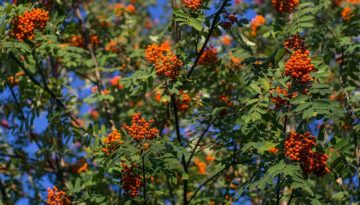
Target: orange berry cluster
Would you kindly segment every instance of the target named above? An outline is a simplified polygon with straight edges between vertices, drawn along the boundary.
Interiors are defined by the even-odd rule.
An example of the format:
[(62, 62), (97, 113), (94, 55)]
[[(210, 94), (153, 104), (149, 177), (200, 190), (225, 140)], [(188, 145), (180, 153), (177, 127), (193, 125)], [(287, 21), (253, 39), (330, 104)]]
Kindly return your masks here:
[(300, 38), (298, 34), (295, 35), (286, 40), (285, 39), (284, 46), (287, 50), (292, 50), (294, 51), (299, 50), (304, 51), (306, 50), (304, 41), (301, 37)]
[(310, 73), (315, 70), (314, 69), (314, 65), (310, 63), (312, 59), (309, 56), (310, 52), (308, 50), (304, 51), (300, 50), (296, 50), (291, 56), (290, 59), (286, 62), (285, 67), (285, 75), (290, 77), (304, 84), (305, 84), (312, 80), (311, 76), (310, 78)]
[(197, 166), (199, 170), (198, 171), (199, 174), (205, 175), (206, 173), (206, 167), (207, 167), (206, 163), (202, 161), (198, 158), (195, 158), (194, 161), (195, 165)]
[(211, 65), (217, 63), (218, 59), (217, 54), (218, 54), (217, 49), (212, 46), (206, 48), (199, 59), (198, 64), (201, 65)]
[(32, 9), (32, 10), (24, 12), (23, 16), (18, 16), (17, 18), (13, 20), (13, 27), (12, 34), (16, 39), (20, 41), (29, 40), (33, 40), (35, 36), (35, 29), (41, 30), (45, 28), (46, 24), (49, 19), (49, 12), (41, 9)]
[(318, 176), (323, 176), (330, 172), (326, 162), (328, 158), (327, 154), (323, 154), (312, 150), (315, 145), (316, 147), (316, 138), (308, 132), (302, 134), (298, 134), (292, 131), (285, 141), (284, 146), (285, 150), (285, 154), (290, 160), (300, 162), (303, 172), (307, 174), (313, 173)]
[[(274, 103), (276, 107), (277, 108), (281, 107), (282, 105), (286, 105), (290, 102), (286, 99), (284, 99), (284, 97), (288, 97), (288, 91), (284, 89), (283, 89), (280, 87), (276, 87), (275, 90), (272, 90), (270, 92), (272, 103)], [(277, 95), (275, 98), (273, 95), (274, 91), (278, 94)], [(279, 95), (283, 95), (283, 97), (281, 96)]]
[(99, 46), (100, 44), (99, 36), (98, 36), (95, 34), (94, 34), (90, 36), (89, 39), (90, 44), (94, 46)]
[(122, 76), (116, 76), (114, 77), (110, 80), (111, 86), (116, 87), (120, 90), (122, 90), (124, 87), (124, 85), (120, 83), (121, 77)]
[(299, 0), (272, 0), (273, 7), (279, 12), (281, 13), (285, 12), (290, 13), (294, 11), (296, 6), (298, 6), (299, 2)]
[(336, 0), (335, 3), (338, 7), (339, 6), (344, 2), (351, 4), (360, 4), (360, 0), (345, 0), (347, 1), (343, 0)]
[(258, 27), (259, 27), (265, 24), (266, 20), (263, 16), (259, 15), (256, 15), (258, 16), (254, 16), (256, 17), (252, 19), (250, 27), (251, 27), (251, 34), (252, 36), (256, 36), (257, 35), (257, 31)]
[(353, 12), (351, 8), (350, 7), (346, 7), (342, 10), (341, 15), (344, 21), (349, 21), (353, 16)]
[(110, 42), (106, 44), (105, 49), (105, 51), (115, 53), (119, 52), (119, 49), (116, 41), (112, 40), (110, 40)]
[(236, 14), (233, 13), (231, 14), (226, 13), (224, 17), (225, 20), (221, 22), (221, 25), (224, 29), (229, 30), (232, 26), (232, 25), (238, 21), (238, 19), (236, 15)]
[(176, 100), (178, 109), (180, 112), (184, 113), (189, 109), (190, 105), (190, 103), (191, 99), (189, 95), (182, 90), (180, 90), (180, 99), (178, 99)]
[(174, 79), (179, 75), (180, 69), (183, 65), (183, 63), (175, 54), (171, 52), (170, 45), (168, 42), (166, 42), (160, 45), (160, 46), (155, 44), (149, 45), (145, 52), (145, 56), (146, 60), (154, 65), (157, 75), (160, 76), (170, 77), (170, 78)]
[(202, 0), (182, 0), (182, 4), (187, 8), (192, 10), (196, 10), (200, 8), (202, 4)]
[(268, 149), (268, 153), (269, 152), (273, 154), (277, 154), (279, 150), (279, 149), (275, 147), (272, 147)]
[(69, 37), (68, 41), (71, 46), (78, 47), (83, 47), (84, 45), (84, 38), (83, 40), (82, 36), (78, 35), (74, 35), (74, 36)]
[(104, 142), (105, 146), (102, 150), (106, 155), (110, 155), (111, 153), (112, 152), (117, 149), (119, 145), (123, 144), (123, 141), (121, 139), (121, 135), (118, 131), (118, 130), (115, 129), (103, 139), (103, 144)]
[(75, 173), (79, 174), (85, 172), (89, 171), (88, 170), (88, 163), (84, 160), (86, 159), (80, 159), (75, 165), (72, 169), (72, 172)]
[(22, 72), (18, 72), (13, 76), (9, 76), (8, 79), (10, 85), (13, 86), (18, 84), (20, 80), (19, 79), (20, 76), (24, 76), (25, 74), (25, 73), (21, 71)]
[(231, 107), (234, 106), (234, 103), (231, 101), (229, 96), (225, 95), (221, 95), (220, 97), (219, 95), (219, 99), (222, 103), (223, 101), (227, 106)]
[(134, 169), (135, 165), (132, 165), (130, 168), (128, 165), (124, 164), (122, 164), (122, 182), (123, 184), (122, 189), (126, 191), (127, 194), (131, 197), (135, 197), (139, 196), (139, 190), (142, 185), (142, 178), (140, 175), (136, 175), (134, 172)]
[(155, 121), (152, 119), (151, 119), (148, 121), (147, 121), (143, 118), (142, 118), (140, 113), (136, 113), (132, 115), (132, 124), (131, 126), (125, 125), (123, 126), (124, 128), (127, 132), (134, 140), (139, 141), (143, 139), (149, 139), (149, 140), (153, 139), (158, 135), (159, 131), (157, 128), (151, 128), (151, 124)]
[(302, 165), (303, 166), (301, 166), (305, 174), (308, 174), (313, 173), (318, 176), (323, 176), (331, 172), (327, 164), (328, 155), (326, 154), (315, 152), (311, 151), (308, 155), (308, 157)]
[[(84, 47), (85, 43), (85, 41), (83, 37), (79, 35), (76, 35), (69, 37), (68, 41), (71, 46), (78, 47)], [(98, 36), (95, 34), (94, 34), (89, 37), (89, 43), (94, 46), (98, 46), (100, 45), (100, 41)]]
[(125, 6), (125, 5), (121, 3), (116, 3), (114, 7), (114, 11), (117, 16), (121, 16), (126, 12), (130, 14), (134, 14), (136, 11), (136, 7), (132, 4), (127, 5), (129, 6)]
[(312, 149), (316, 144), (316, 138), (313, 136), (308, 132), (304, 134), (298, 134), (294, 132), (291, 132), (287, 138), (286, 138), (284, 146), (285, 148), (285, 156), (289, 157), (290, 160), (295, 161), (302, 161), (302, 159), (304, 159), (308, 157), (308, 155)]
[(70, 199), (69, 199), (64, 191), (59, 191), (57, 187), (55, 186), (54, 185), (53, 189), (49, 188), (47, 190), (48, 194), (47, 199), (47, 204), (50, 205), (70, 205), (71, 203)]

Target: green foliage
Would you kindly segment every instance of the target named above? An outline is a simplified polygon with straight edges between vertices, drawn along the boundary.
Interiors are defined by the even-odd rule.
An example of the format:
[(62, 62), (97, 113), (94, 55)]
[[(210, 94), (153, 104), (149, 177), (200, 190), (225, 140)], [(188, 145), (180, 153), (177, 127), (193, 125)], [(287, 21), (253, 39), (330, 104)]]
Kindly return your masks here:
[[(32, 204), (47, 204), (47, 185), (53, 184), (63, 191), (73, 204), (188, 204), (224, 204), (252, 202), (260, 204), (356, 204), (360, 200), (359, 183), (360, 86), (359, 5), (346, 2), (339, 4), (329, 0), (301, 1), (292, 13), (279, 13), (270, 2), (232, 4), (227, 0), (216, 1), (204, 0), (197, 10), (189, 9), (183, 1), (172, 1), (162, 8), (164, 12), (156, 17), (150, 15), (149, 9), (157, 5), (155, 1), (134, 1), (126, 0), (116, 3), (105, 1), (32, 1), (18, 0), (16, 4), (3, 2), (0, 8), (0, 142), (0, 204), (16, 204), (24, 197)], [(292, 161), (285, 145), (290, 132), (302, 133), (309, 132), (317, 138), (311, 152), (327, 155), (326, 165), (331, 172), (320, 176), (314, 172), (306, 173), (304, 168), (314, 160), (302, 156), (301, 161)], [(304, 45), (315, 68), (310, 74), (310, 82), (302, 82), (285, 73), (288, 60), (295, 49), (286, 47), (283, 42), (296, 34), (304, 39)], [(34, 29), (35, 39), (16, 40), (15, 32), (15, 20), (35, 7), (49, 11), (49, 19), (44, 29)], [(159, 75), (159, 67), (170, 72), (177, 60), (183, 64), (175, 76)], [(147, 47), (152, 44), (163, 45), (153, 56), (154, 60), (147, 60)], [(264, 23), (248, 18), (248, 11), (264, 16)], [(343, 7), (350, 7), (353, 16), (348, 20), (342, 18)], [(136, 119), (136, 113), (140, 113), (140, 119)], [(149, 137), (152, 130), (155, 137)]]

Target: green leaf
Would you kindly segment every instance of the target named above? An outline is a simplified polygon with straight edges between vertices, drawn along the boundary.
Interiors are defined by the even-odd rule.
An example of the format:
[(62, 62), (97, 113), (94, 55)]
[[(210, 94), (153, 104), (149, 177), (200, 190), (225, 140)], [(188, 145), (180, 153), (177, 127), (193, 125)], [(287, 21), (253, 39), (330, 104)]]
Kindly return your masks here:
[(194, 28), (199, 31), (202, 31), (203, 29), (202, 25), (200, 21), (194, 18), (189, 18), (189, 26), (193, 27)]

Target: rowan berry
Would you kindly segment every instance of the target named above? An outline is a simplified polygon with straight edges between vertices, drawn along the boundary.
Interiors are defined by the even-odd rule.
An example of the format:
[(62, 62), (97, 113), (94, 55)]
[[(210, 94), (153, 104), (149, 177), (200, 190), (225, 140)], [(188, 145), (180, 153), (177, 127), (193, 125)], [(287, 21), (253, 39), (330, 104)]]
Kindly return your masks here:
[(279, 12), (281, 13), (285, 12), (290, 13), (294, 11), (296, 6), (298, 6), (300, 1), (298, 0), (272, 0), (273, 7)]
[(153, 64), (155, 69), (158, 76), (169, 77), (172, 79), (174, 79), (179, 75), (180, 69), (183, 65), (183, 63), (175, 54), (171, 52), (170, 45), (170, 44), (166, 42), (160, 45), (160, 46), (155, 44), (148, 46), (148, 47), (145, 52), (145, 57), (147, 61)]
[(85, 43), (84, 42), (84, 38), (83, 40), (82, 36), (78, 35), (73, 35), (75, 36), (70, 36), (68, 40), (68, 41), (71, 46), (78, 47), (83, 47)]
[(219, 100), (224, 103), (229, 107), (233, 107), (234, 105), (234, 103), (233, 103), (228, 95), (221, 95), (220, 97), (219, 95)]
[(35, 30), (41, 30), (45, 28), (48, 20), (49, 20), (49, 15), (48, 11), (36, 8), (29, 11), (24, 12), (24, 14), (14, 19), (12, 23), (13, 26), (12, 31), (12, 36), (14, 36), (17, 40), (21, 41), (28, 40), (33, 40), (35, 36)]
[(70, 199), (68, 197), (64, 191), (59, 191), (57, 187), (55, 186), (54, 185), (52, 189), (50, 188), (47, 189), (48, 194), (47, 199), (47, 204), (50, 205), (70, 205), (71, 203)]
[(179, 91), (180, 98), (177, 99), (176, 102), (178, 109), (180, 112), (184, 113), (189, 109), (190, 105), (190, 103), (191, 99), (189, 95), (182, 90)]
[(310, 73), (315, 70), (314, 65), (310, 63), (312, 59), (309, 56), (310, 52), (308, 50), (304, 51), (300, 50), (297, 50), (291, 55), (290, 59), (286, 62), (285, 67), (285, 71), (284, 75), (289, 76), (293, 79), (303, 84), (305, 84), (312, 80), (311, 76), (310, 78)]
[[(270, 96), (272, 103), (274, 103), (276, 108), (279, 108), (284, 105), (288, 105), (289, 102), (287, 98), (289, 97), (288, 91), (280, 87), (276, 87), (276, 88), (270, 91)], [(274, 96), (274, 92), (276, 92), (276, 96)]]
[(112, 40), (110, 40), (110, 42), (106, 44), (105, 49), (105, 51), (114, 53), (118, 53), (119, 51), (119, 49), (116, 41)]
[(126, 8), (126, 11), (131, 14), (134, 14), (136, 12), (136, 8), (133, 4), (129, 4)]
[(258, 28), (259, 27), (265, 24), (266, 20), (263, 16), (259, 15), (256, 15), (255, 18), (252, 19), (250, 27), (251, 27), (251, 34), (252, 36), (256, 36)]
[(103, 142), (105, 145), (105, 147), (101, 150), (107, 155), (109, 155), (119, 147), (119, 145), (123, 144), (123, 141), (121, 139), (121, 134), (116, 130), (118, 129), (113, 129), (111, 133), (106, 136), (103, 140)]
[(123, 184), (122, 187), (123, 190), (131, 197), (136, 197), (140, 195), (139, 190), (142, 185), (142, 178), (141, 176), (136, 174), (134, 169), (137, 166), (133, 165), (130, 167), (127, 165), (123, 163), (122, 166), (122, 176), (121, 180)]
[(272, 147), (268, 149), (268, 153), (269, 152), (273, 154), (277, 154), (279, 152), (278, 148), (274, 147)]
[(213, 156), (209, 154), (206, 156), (206, 160), (207, 162), (211, 162), (217, 159), (216, 158), (216, 157)]
[(89, 43), (94, 46), (99, 46), (100, 45), (100, 41), (98, 36), (95, 34), (94, 34), (90, 36), (89, 39)]
[(217, 56), (218, 52), (216, 48), (212, 46), (206, 48), (199, 59), (198, 64), (201, 65), (213, 65), (218, 62), (218, 58)]
[(327, 164), (328, 155), (321, 153), (310, 151), (307, 157), (307, 158), (304, 159), (302, 164), (301, 165), (302, 169), (306, 175), (312, 173), (318, 176), (323, 176), (331, 172)]
[(202, 4), (202, 0), (182, 0), (182, 4), (187, 8), (196, 11), (194, 10), (198, 10), (201, 6)]
[(116, 76), (114, 77), (110, 80), (111, 86), (116, 87), (120, 90), (122, 90), (124, 87), (124, 85), (120, 84), (121, 76)]
[(330, 172), (329, 166), (328, 168), (327, 163), (328, 155), (324, 154), (312, 150), (315, 145), (316, 147), (316, 138), (314, 137), (308, 132), (304, 134), (298, 134), (292, 131), (285, 141), (284, 146), (285, 150), (285, 154), (290, 160), (300, 162), (301, 167), (304, 173), (308, 174), (312, 173), (318, 176), (323, 176)]
[(292, 36), (289, 39), (285, 40), (284, 45), (284, 46), (287, 50), (298, 51), (296, 50), (306, 51), (304, 40), (297, 34)]
[(289, 157), (290, 160), (295, 161), (301, 161), (301, 159), (304, 159), (304, 156), (307, 155), (316, 144), (316, 140), (308, 131), (304, 134), (298, 134), (292, 131), (286, 139), (284, 144), (285, 152), (285, 156)]
[(349, 21), (353, 16), (354, 15), (352, 9), (350, 7), (346, 7), (342, 10), (341, 15), (344, 21)]
[(195, 165), (197, 166), (199, 170), (198, 171), (199, 174), (204, 175), (206, 174), (206, 167), (207, 167), (206, 163), (202, 161), (198, 158), (195, 158), (194, 161)]
[(149, 139), (149, 140), (153, 139), (158, 135), (159, 131), (157, 128), (152, 128), (151, 125), (154, 121), (155, 120), (151, 119), (148, 121), (146, 121), (143, 117), (142, 118), (140, 113), (136, 113), (132, 115), (132, 117), (131, 126), (125, 125), (123, 127), (127, 132), (134, 140), (139, 141), (143, 139)]
[(73, 166), (72, 172), (75, 173), (79, 174), (85, 172), (89, 171), (88, 170), (88, 163), (84, 160), (86, 159), (80, 159), (75, 166), (74, 168)]

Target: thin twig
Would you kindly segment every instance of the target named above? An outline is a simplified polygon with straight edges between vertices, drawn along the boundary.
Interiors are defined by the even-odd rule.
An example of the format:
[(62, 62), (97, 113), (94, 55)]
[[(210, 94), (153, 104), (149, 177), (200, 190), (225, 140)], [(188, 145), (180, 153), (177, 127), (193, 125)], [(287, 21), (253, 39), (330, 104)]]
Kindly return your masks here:
[(13, 53), (10, 53), (10, 56), (16, 63), (25, 73), (27, 77), (29, 77), (32, 82), (39, 87), (47, 92), (56, 102), (59, 106), (65, 110), (65, 113), (67, 113), (69, 117), (79, 128), (80, 129), (86, 133), (88, 133), (86, 129), (81, 126), (79, 122), (75, 119), (69, 111), (66, 105), (51, 91), (47, 85), (42, 86), (40, 82), (37, 81), (25, 67), (15, 56)]
[(10, 205), (9, 200), (6, 193), (6, 189), (1, 179), (0, 180), (0, 189), (2, 197), (2, 200), (5, 205), (9, 205), (9, 203)]
[(197, 142), (187, 162), (187, 167), (189, 167), (191, 160), (195, 154), (198, 147), (203, 138), (206, 134), (210, 128), (217, 118), (215, 116), (210, 122), (206, 128), (204, 129)]
[(143, 182), (143, 196), (144, 200), (143, 204), (146, 205), (147, 202), (146, 199), (147, 201), (146, 196), (146, 178), (145, 163), (144, 156), (142, 156), (142, 166)]
[(292, 190), (290, 197), (288, 201), (287, 205), (290, 205), (294, 197), (294, 190)]
[[(90, 54), (91, 58), (95, 65), (95, 74), (97, 82), (98, 87), (99, 87), (98, 91), (99, 95), (104, 89), (102, 81), (102, 75), (101, 77), (100, 67), (98, 62), (94, 51), (89, 38), (89, 33), (86, 27), (79, 8), (76, 8), (74, 12), (79, 21), (82, 33), (83, 38), (85, 39), (85, 43)], [(109, 123), (112, 129), (115, 129), (115, 122), (114, 122), (109, 102), (107, 100), (103, 100), (103, 103), (108, 120)]]
[(200, 58), (205, 50), (210, 39), (214, 30), (215, 30), (216, 26), (217, 23), (221, 14), (225, 8), (225, 7), (229, 1), (230, 0), (224, 0), (222, 5), (221, 6), (214, 15), (211, 26), (209, 30), (209, 32), (201, 49), (196, 57), (196, 58), (193, 65), (190, 69), (186, 76), (189, 79), (192, 74), (197, 65)]

